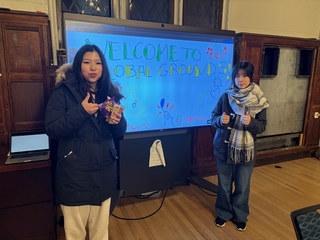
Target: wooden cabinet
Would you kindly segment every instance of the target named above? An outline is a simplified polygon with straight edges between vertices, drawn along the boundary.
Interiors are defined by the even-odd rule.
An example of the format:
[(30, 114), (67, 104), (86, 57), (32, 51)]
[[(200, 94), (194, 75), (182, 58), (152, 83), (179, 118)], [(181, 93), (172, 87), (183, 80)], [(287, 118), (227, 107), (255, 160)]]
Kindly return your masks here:
[(51, 62), (50, 42), (48, 16), (41, 13), (31, 13), (18, 11), (0, 10), (0, 239), (28, 239), (33, 240), (56, 239), (55, 226), (55, 206), (53, 198), (52, 169), (51, 160), (38, 162), (9, 165), (4, 165), (9, 148), (9, 136), (11, 132), (20, 131), (40, 130), (44, 128), (45, 107), (50, 93), (50, 75), (47, 70)]
[(8, 166), (4, 166), (5, 156), (3, 149), (1, 149), (0, 162), (0, 191), (2, 196), (0, 199), (0, 216), (1, 220), (0, 229), (0, 239), (55, 239), (55, 219), (52, 187), (51, 166), (50, 161), (12, 165)]
[(0, 125), (0, 144), (8, 144), (8, 137), (10, 132), (43, 129), (44, 125), (44, 113), (46, 104), (48, 97), (50, 83), (47, 77), (47, 68), (51, 62), (50, 42), (48, 16), (41, 13), (29, 13), (25, 12), (0, 10), (0, 86), (0, 102), (1, 106)]
[(0, 191), (1, 195), (0, 200), (0, 239), (48, 239), (56, 240), (55, 225), (55, 206), (53, 201), (51, 160), (31, 163), (26, 163), (11, 165), (4, 165), (6, 158), (7, 149), (4, 147), (0, 147)]
[(212, 127), (202, 127), (200, 128), (195, 128), (193, 131), (193, 142), (192, 155), (191, 170), (195, 175), (205, 176), (213, 174), (217, 174), (217, 167), (215, 161), (215, 157), (213, 153), (213, 138), (216, 130)]

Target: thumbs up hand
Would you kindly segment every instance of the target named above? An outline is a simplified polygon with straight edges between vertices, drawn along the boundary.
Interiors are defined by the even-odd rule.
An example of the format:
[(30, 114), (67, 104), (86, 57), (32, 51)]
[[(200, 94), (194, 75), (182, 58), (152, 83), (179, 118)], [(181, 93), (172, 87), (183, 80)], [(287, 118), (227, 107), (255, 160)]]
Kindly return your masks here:
[(221, 120), (222, 124), (226, 125), (227, 124), (228, 124), (230, 120), (230, 116), (228, 115), (224, 112), (223, 113), (222, 117), (221, 115)]
[(242, 124), (246, 125), (246, 126), (250, 124), (251, 120), (251, 116), (250, 116), (249, 112), (246, 112), (246, 114), (242, 116), (241, 116), (240, 120)]
[(82, 102), (83, 103), (81, 103), (86, 112), (91, 115), (97, 112), (99, 108), (99, 105), (95, 103), (89, 103), (90, 95), (89, 91), (86, 96)]

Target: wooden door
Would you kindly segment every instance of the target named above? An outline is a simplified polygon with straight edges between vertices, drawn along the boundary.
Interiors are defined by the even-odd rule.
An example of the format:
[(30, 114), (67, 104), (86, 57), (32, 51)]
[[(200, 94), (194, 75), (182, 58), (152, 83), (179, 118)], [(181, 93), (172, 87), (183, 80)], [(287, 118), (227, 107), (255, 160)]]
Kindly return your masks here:
[[(8, 133), (7, 135), (8, 129), (8, 120), (10, 116), (8, 116), (9, 109), (8, 102), (4, 99), (8, 99), (8, 95), (7, 91), (4, 90), (7, 89), (6, 74), (4, 55), (0, 53), (0, 145), (6, 145), (8, 142)], [(0, 31), (0, 52), (2, 53), (4, 52), (2, 43), (3, 41), (2, 35), (2, 31)]]
[(7, 119), (9, 120), (8, 125), (11, 131), (19, 131), (39, 129), (43, 129), (44, 125), (44, 115), (47, 97), (46, 94), (47, 81), (46, 68), (49, 64), (48, 59), (48, 41), (47, 26), (39, 23), (30, 17), (30, 21), (22, 22), (10, 21), (2, 23), (3, 41), (3, 53), (5, 61), (5, 65), (7, 89), (3, 90), (9, 94), (4, 100), (5, 104), (9, 106), (9, 110)]
[(320, 117), (317, 118), (315, 115), (316, 113), (320, 113), (320, 47), (319, 47), (314, 50), (315, 59), (313, 67), (313, 73), (314, 71), (313, 78), (314, 80), (309, 84), (311, 84), (309, 94), (311, 99), (310, 102), (310, 106), (309, 111), (306, 112), (306, 117), (305, 122), (306, 120), (305, 128), (304, 132), (306, 133), (305, 141), (305, 145), (309, 148), (314, 148), (318, 149), (319, 148), (320, 140)]
[[(6, 139), (7, 139), (5, 135), (6, 135), (6, 131), (5, 126), (6, 126), (5, 121), (5, 116), (6, 110), (3, 99), (4, 98), (0, 97), (0, 110), (1, 108), (0, 115), (0, 145), (4, 145), (6, 143)], [(1, 66), (1, 61), (0, 63), (0, 96), (2, 96), (4, 95), (2, 89), (2, 83), (3, 83), (2, 79)]]

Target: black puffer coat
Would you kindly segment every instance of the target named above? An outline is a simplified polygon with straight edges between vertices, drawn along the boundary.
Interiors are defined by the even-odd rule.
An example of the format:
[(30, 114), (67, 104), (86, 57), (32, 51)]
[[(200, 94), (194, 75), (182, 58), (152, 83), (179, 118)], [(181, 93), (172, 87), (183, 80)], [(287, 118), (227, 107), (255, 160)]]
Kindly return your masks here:
[(113, 138), (121, 136), (125, 133), (127, 126), (124, 116), (117, 125), (108, 124), (100, 114), (96, 117), (87, 113), (81, 105), (83, 98), (76, 87), (63, 83), (53, 91), (48, 103), (45, 116), (45, 129), (50, 138), (59, 140), (57, 155), (55, 186), (55, 193), (56, 203), (69, 206), (92, 205), (101, 205), (102, 202), (110, 197), (117, 189), (117, 170), (116, 165), (117, 153), (114, 145)]

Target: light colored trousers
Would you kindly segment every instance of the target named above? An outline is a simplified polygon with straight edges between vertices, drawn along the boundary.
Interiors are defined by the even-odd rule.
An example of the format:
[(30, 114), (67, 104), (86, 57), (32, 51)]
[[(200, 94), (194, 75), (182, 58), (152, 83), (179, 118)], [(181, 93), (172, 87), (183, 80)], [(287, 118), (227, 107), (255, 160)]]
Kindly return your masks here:
[(108, 240), (108, 232), (109, 218), (110, 206), (111, 198), (110, 198), (102, 202), (101, 206), (84, 205), (82, 206), (70, 206), (60, 205), (64, 218), (64, 227), (66, 238), (66, 240), (85, 240), (87, 235), (86, 230), (88, 230), (88, 235), (90, 240)]

